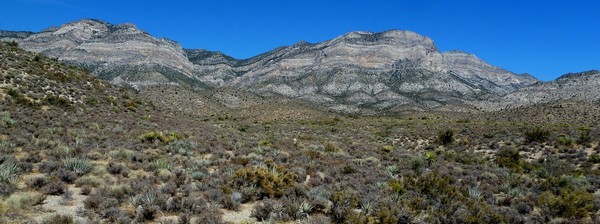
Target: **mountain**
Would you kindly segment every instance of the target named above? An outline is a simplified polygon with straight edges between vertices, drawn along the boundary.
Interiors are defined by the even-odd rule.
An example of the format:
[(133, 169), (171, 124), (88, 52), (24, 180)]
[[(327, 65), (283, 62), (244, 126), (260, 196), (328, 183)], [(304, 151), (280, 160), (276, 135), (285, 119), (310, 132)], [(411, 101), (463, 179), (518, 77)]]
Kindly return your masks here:
[(85, 19), (63, 25), (60, 27), (50, 28), (38, 33), (6, 32), (0, 32), (0, 40), (16, 40), (23, 49), (45, 54), (50, 57), (55, 57), (70, 64), (85, 67), (101, 78), (109, 81), (114, 84), (147, 85), (160, 84), (175, 82), (199, 84), (192, 78), (194, 66), (187, 58), (185, 53), (181, 46), (175, 42), (164, 38), (156, 38), (130, 24), (113, 25), (102, 21), (90, 19)]
[(487, 63), (473, 55), (460, 51), (440, 52), (430, 38), (408, 31), (393, 30), (379, 33), (367, 32), (352, 32), (333, 39), (319, 43), (300, 42), (290, 46), (280, 47), (249, 59), (239, 60), (219, 52), (194, 49), (184, 49), (176, 42), (163, 38), (156, 38), (130, 24), (113, 25), (99, 20), (83, 19), (36, 33), (0, 31), (0, 40), (15, 41), (25, 49), (41, 53), (68, 63), (86, 68), (103, 79), (119, 85), (130, 85), (137, 89), (147, 86), (166, 84), (187, 86), (197, 90), (211, 88), (228, 87), (264, 95), (278, 95), (310, 101), (334, 110), (350, 112), (392, 110), (474, 110), (473, 104), (482, 100), (500, 97), (538, 82), (535, 78), (528, 75), (518, 75)]
[(488, 101), (479, 102), (480, 107), (487, 110), (491, 110), (520, 107), (536, 104), (570, 100), (592, 102), (600, 100), (600, 91), (597, 90), (600, 88), (600, 71), (596, 70), (574, 73), (569, 73), (561, 76), (555, 80), (547, 82), (540, 82), (535, 84), (510, 93), (502, 97)]
[(279, 48), (261, 55), (240, 62), (234, 66), (224, 68), (223, 64), (202, 67), (211, 69), (203, 81), (217, 80), (228, 86), (266, 93), (274, 93), (290, 97), (306, 99), (310, 101), (321, 103), (339, 110), (352, 111), (361, 108), (389, 109), (402, 106), (419, 109), (442, 109), (447, 105), (462, 105), (467, 101), (484, 99), (490, 96), (500, 96), (537, 82), (534, 77), (517, 75), (486, 63), (473, 55), (457, 51), (440, 53), (431, 39), (409, 31), (394, 30), (381, 33), (361, 32), (352, 32), (331, 40), (315, 44), (300, 42), (291, 46)]

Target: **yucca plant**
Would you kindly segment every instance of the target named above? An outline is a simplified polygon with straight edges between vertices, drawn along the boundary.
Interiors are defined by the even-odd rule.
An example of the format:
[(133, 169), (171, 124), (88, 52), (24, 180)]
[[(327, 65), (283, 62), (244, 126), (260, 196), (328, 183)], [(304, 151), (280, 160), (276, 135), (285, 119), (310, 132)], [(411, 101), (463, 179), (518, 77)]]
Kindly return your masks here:
[(300, 205), (297, 212), (296, 217), (296, 218), (301, 219), (308, 217), (308, 215), (312, 212), (313, 206), (309, 203), (305, 201), (303, 201)]
[(471, 197), (473, 199), (478, 200), (482, 198), (483, 196), (483, 192), (477, 188), (469, 188), (468, 191), (469, 197)]
[(16, 120), (12, 119), (9, 112), (4, 112), (0, 113), (1, 120), (4, 125), (9, 126), (14, 126), (17, 122)]
[(369, 215), (373, 212), (374, 207), (372, 202), (368, 201), (361, 203), (361, 210), (364, 214)]
[(171, 171), (173, 167), (173, 163), (167, 161), (163, 159), (157, 159), (153, 161), (151, 165), (151, 169), (154, 171), (158, 171), (162, 170)]
[(5, 162), (7, 163), (0, 164), (0, 183), (4, 183), (13, 186), (17, 184), (19, 177), (18, 173), (19, 169), (17, 165), (13, 163), (9, 162)]
[(80, 176), (85, 174), (91, 171), (92, 167), (90, 160), (86, 158), (81, 159), (79, 158), (67, 158), (63, 160), (63, 162), (64, 166), (69, 170), (74, 172), (78, 175)]
[(138, 206), (143, 204), (143, 200), (141, 196), (139, 195), (135, 195), (137, 196), (133, 196), (129, 197), (128, 202), (129, 200), (130, 205), (134, 207), (138, 207)]
[(399, 171), (399, 168), (395, 165), (391, 165), (386, 167), (386, 171), (390, 176), (395, 177), (396, 177)]
[(69, 155), (72, 150), (71, 148), (67, 146), (61, 145), (62, 146), (58, 146), (56, 149), (60, 154)]

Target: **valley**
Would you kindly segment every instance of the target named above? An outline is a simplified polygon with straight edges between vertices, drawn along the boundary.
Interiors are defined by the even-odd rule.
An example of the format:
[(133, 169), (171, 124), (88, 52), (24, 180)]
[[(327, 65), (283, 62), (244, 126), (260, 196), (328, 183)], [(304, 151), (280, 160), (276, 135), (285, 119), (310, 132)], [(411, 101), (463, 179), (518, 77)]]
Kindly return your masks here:
[(408, 31), (391, 31), (380, 33), (352, 32), (322, 43), (300, 43), (277, 49), (249, 59), (239, 60), (217, 52), (184, 49), (173, 41), (153, 37), (130, 24), (114, 25), (95, 20), (82, 20), (40, 32), (0, 32), (0, 127), (0, 223), (535, 223), (600, 223), (600, 110), (598, 70), (569, 74), (551, 82), (542, 82), (526, 74), (516, 74), (488, 64), (470, 54), (458, 51), (439, 52), (431, 39)]

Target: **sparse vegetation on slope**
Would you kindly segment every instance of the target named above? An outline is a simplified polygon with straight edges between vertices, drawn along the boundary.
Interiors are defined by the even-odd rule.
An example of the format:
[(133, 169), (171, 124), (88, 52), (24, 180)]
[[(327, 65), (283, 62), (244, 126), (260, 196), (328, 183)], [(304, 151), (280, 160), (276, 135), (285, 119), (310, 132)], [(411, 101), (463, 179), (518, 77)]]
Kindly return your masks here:
[[(600, 104), (568, 102), (486, 113), (441, 113), (415, 112), (382, 116), (347, 116), (318, 110), (299, 103), (285, 105), (262, 103), (242, 108), (223, 108), (202, 112), (157, 106), (134, 92), (112, 86), (89, 75), (86, 71), (59, 63), (55, 59), (40, 57), (7, 43), (0, 43), (0, 222), (76, 223), (81, 222), (130, 223), (224, 223), (281, 222), (326, 223), (593, 223), (600, 222), (599, 191), (600, 131), (598, 123)], [(60, 98), (47, 101), (49, 95)]]

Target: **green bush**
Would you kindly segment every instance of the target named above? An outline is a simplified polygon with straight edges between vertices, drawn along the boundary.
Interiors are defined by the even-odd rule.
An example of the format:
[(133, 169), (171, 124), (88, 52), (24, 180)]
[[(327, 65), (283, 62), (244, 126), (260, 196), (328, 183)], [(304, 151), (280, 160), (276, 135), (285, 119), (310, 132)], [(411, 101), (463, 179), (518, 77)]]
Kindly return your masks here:
[(167, 144), (173, 141), (177, 140), (182, 139), (181, 135), (177, 133), (167, 133), (151, 131), (142, 134), (138, 136), (138, 140), (143, 143), (148, 142), (160, 141), (161, 142)]
[(329, 142), (328, 141), (325, 145), (325, 151), (328, 152), (339, 152), (340, 150), (340, 149), (336, 144)]
[(253, 167), (243, 168), (235, 172), (233, 178), (234, 180), (233, 187), (241, 189), (241, 188), (255, 185), (259, 188), (259, 196), (262, 197), (268, 196), (269, 197), (282, 197), (286, 191), (294, 186), (296, 179), (296, 175), (284, 167), (280, 166), (275, 166), (270, 168), (260, 167)]
[(46, 196), (40, 193), (34, 192), (19, 192), (13, 194), (9, 197), (6, 200), (6, 204), (7, 203), (10, 210), (14, 211), (18, 211), (29, 208), (36, 205), (42, 204), (46, 198)]
[(57, 214), (48, 218), (41, 223), (44, 224), (71, 224), (75, 223), (73, 217), (68, 215), (58, 214)]
[(6, 126), (14, 126), (17, 122), (16, 120), (12, 119), (9, 112), (3, 112), (1, 113), (0, 114), (0, 122)]
[(567, 135), (562, 134), (557, 138), (557, 142), (562, 145), (567, 146), (571, 146), (575, 142), (573, 138)]
[(196, 142), (195, 142), (188, 140), (177, 140), (169, 144), (169, 148), (172, 152), (180, 154), (184, 156), (186, 156), (191, 155), (196, 148), (197, 146)]
[(550, 136), (550, 131), (547, 130), (541, 127), (535, 127), (529, 129), (524, 132), (526, 142), (530, 143), (535, 142), (542, 142), (547, 140)]
[(50, 95), (44, 98), (45, 101), (51, 105), (57, 106), (65, 108), (70, 108), (73, 106), (71, 102), (67, 99), (58, 96)]
[(536, 203), (541, 209), (545, 213), (552, 216), (558, 216), (568, 218), (583, 218), (588, 217), (593, 210), (594, 204), (594, 195), (583, 190), (575, 190), (561, 189), (559, 194), (556, 195), (548, 191), (543, 192), (537, 199)]
[(437, 135), (437, 140), (440, 144), (447, 145), (453, 142), (454, 140), (454, 134), (453, 130), (449, 129), (445, 129), (447, 130), (439, 131)]
[(588, 161), (592, 163), (600, 163), (600, 154), (598, 153), (594, 153), (592, 154), (588, 157)]
[(522, 170), (521, 161), (522, 163), (520, 152), (516, 149), (511, 148), (509, 149), (503, 149), (499, 151), (496, 153), (495, 162), (497, 164), (501, 167), (505, 167), (510, 169), (514, 171), (520, 171)]
[(14, 98), (20, 98), (21, 96), (20, 92), (16, 89), (12, 88), (9, 88), (7, 92), (8, 95)]
[(577, 140), (577, 143), (580, 144), (586, 144), (591, 142), (591, 137), (590, 133), (591, 129), (587, 127), (581, 127), (580, 129), (579, 127), (580, 134)]

